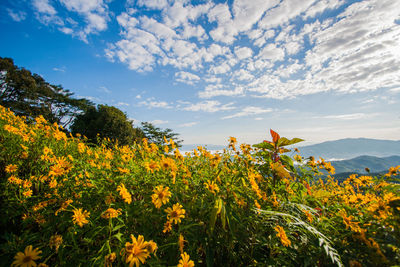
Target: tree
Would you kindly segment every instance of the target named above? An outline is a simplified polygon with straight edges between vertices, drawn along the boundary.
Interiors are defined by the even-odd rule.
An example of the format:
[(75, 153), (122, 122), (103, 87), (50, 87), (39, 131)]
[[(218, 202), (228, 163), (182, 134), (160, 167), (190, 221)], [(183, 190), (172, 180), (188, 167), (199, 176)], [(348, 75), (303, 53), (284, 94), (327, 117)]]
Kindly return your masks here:
[(142, 122), (141, 125), (141, 129), (143, 132), (146, 138), (151, 142), (161, 145), (164, 143), (164, 136), (168, 139), (172, 139), (177, 145), (178, 147), (182, 146), (180, 145), (183, 141), (179, 139), (178, 138), (179, 134), (178, 133), (174, 133), (172, 129), (168, 128), (163, 130), (160, 128), (155, 126), (151, 123), (147, 122)]
[(136, 141), (140, 141), (144, 136), (143, 132), (139, 129), (134, 127), (132, 121), (128, 119), (126, 114), (117, 108), (112, 106), (103, 105), (99, 105), (96, 107), (91, 107), (84, 113), (77, 116), (71, 127), (72, 134), (81, 134), (87, 137), (92, 142), (97, 144), (98, 134), (101, 139), (108, 138), (114, 141), (118, 140), (119, 145), (129, 145)]
[(32, 118), (41, 115), (50, 122), (55, 122), (62, 125), (64, 128), (69, 126), (77, 114), (81, 113), (89, 107), (93, 105), (89, 100), (72, 98), (73, 93), (65, 89), (60, 85), (53, 85), (48, 83), (40, 76), (36, 74), (32, 74), (29, 70), (15, 66), (13, 60), (9, 58), (0, 58), (0, 105), (10, 108), (15, 114)]

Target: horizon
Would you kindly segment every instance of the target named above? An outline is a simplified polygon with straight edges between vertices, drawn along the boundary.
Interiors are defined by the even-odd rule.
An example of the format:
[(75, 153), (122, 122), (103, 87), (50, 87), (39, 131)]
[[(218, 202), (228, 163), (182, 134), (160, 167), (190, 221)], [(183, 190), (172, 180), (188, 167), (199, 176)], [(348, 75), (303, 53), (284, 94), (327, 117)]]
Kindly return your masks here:
[(115, 106), (125, 112), (135, 125), (148, 120), (160, 128), (170, 128), (181, 136), (184, 145), (203, 144), (225, 146), (230, 135), (236, 137), (239, 143), (257, 143), (270, 139), (269, 128), (288, 138), (298, 137), (305, 140), (300, 146), (348, 138), (362, 138), (399, 141), (400, 125), (400, 13), (394, 1), (344, 1), (340, 0), (292, 2), (288, 0), (260, 1), (201, 1), (133, 0), (121, 1), (48, 0), (16, 1), (5, 0), (1, 4), (1, 33), (4, 41), (0, 45), (1, 57), (13, 58), (15, 64), (40, 75), (51, 84), (60, 84), (79, 98), (84, 97), (96, 103)]

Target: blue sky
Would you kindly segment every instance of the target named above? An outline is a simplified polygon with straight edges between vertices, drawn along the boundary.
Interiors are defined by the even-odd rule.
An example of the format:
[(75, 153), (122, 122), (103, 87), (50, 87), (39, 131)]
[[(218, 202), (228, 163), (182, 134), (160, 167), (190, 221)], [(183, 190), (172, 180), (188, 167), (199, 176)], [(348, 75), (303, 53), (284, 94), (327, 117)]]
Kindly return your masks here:
[(52, 84), (59, 84), (75, 93), (76, 97), (86, 97), (99, 104), (114, 105), (124, 111), (137, 124), (141, 121), (150, 121), (162, 128), (168, 127), (181, 134), (185, 144), (226, 144), (229, 136), (236, 136), (240, 142), (255, 143), (267, 138), (270, 127), (288, 138), (299, 137), (312, 143), (349, 137), (361, 137), (398, 140), (400, 131), (400, 10), (396, 0), (356, 1), (330, 0), (263, 0), (205, 1), (131, 0), (124, 1), (94, 0), (49, 0), (17, 1), (5, 0), (0, 3), (0, 57), (13, 57), (15, 64), (39, 74)]

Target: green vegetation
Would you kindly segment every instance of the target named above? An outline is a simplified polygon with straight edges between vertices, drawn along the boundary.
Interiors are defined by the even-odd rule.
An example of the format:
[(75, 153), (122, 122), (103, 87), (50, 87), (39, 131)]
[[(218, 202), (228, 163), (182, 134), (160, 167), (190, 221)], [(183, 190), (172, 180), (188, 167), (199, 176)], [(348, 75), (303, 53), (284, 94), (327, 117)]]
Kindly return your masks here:
[(37, 74), (33, 74), (28, 70), (15, 66), (12, 58), (0, 58), (0, 105), (11, 109), (15, 114), (26, 117), (28, 121), (33, 119), (41, 115), (49, 122), (58, 124), (63, 127), (65, 131), (71, 130), (75, 134), (80, 134), (86, 136), (90, 142), (95, 143), (104, 138), (108, 138), (112, 140), (118, 140), (121, 145), (132, 144), (139, 141), (146, 136), (150, 141), (162, 145), (164, 142), (164, 136), (175, 141), (179, 145), (182, 141), (177, 138), (179, 134), (175, 133), (170, 129), (162, 129), (144, 121), (141, 128), (134, 127), (132, 123), (122, 111), (117, 108), (112, 106), (102, 105), (95, 106), (92, 102), (86, 99), (75, 99), (70, 91), (65, 89), (60, 85), (54, 85), (50, 84)]
[(122, 111), (112, 106), (98, 105), (98, 108), (93, 107), (89, 108), (86, 112), (77, 116), (71, 128), (72, 134), (81, 134), (87, 137), (91, 143), (96, 143), (100, 140), (107, 138), (115, 142), (117, 139), (120, 145), (129, 145), (139, 141), (145, 136), (142, 130), (133, 127), (133, 124)]
[(92, 106), (91, 102), (85, 99), (75, 99), (70, 91), (65, 89), (60, 85), (54, 85), (50, 84), (37, 74), (33, 74), (28, 70), (15, 66), (11, 58), (0, 58), (0, 105), (10, 108), (18, 115), (24, 116), (28, 118), (34, 118), (41, 115), (48, 121), (52, 123), (57, 123), (65, 128), (69, 126), (74, 119), (76, 115), (85, 111)]
[[(296, 138), (289, 140), (271, 131), (273, 139), (253, 146), (246, 144), (237, 145), (235, 138), (230, 137), (229, 148), (219, 155), (200, 148), (183, 156), (171, 141), (162, 148), (145, 140), (140, 144), (135, 143), (130, 146), (121, 146), (105, 140), (98, 145), (88, 145), (83, 138), (68, 137), (57, 125), (49, 124), (40, 116), (31, 124), (0, 106), (0, 183), (2, 204), (0, 208), (1, 250), (0, 261), (6, 265), (42, 264), (41, 266), (173, 266), (333, 266), (392, 266), (400, 263), (400, 187), (389, 182), (400, 176), (400, 166), (391, 168), (388, 173), (380, 177), (350, 175), (341, 185), (331, 178), (324, 182), (319, 179), (322, 169), (335, 173), (329, 162), (309, 160), (297, 170), (293, 165), (293, 159), (281, 154), (286, 151), (285, 146), (302, 140)], [(298, 154), (293, 158), (300, 163), (304, 161)]]

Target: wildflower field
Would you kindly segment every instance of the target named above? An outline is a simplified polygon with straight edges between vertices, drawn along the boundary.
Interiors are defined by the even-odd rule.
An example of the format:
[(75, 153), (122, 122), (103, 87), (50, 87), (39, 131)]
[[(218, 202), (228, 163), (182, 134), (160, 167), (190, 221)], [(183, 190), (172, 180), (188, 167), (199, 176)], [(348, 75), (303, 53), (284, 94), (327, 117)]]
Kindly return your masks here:
[(144, 142), (130, 146), (120, 146), (105, 139), (100, 147), (87, 143), (84, 137), (67, 135), (59, 126), (47, 123), (41, 116), (31, 123), (0, 106), (1, 242), (0, 262), (2, 266), (199, 266), (391, 266), (400, 264), (400, 189), (397, 183), (400, 171), (400, 166), (391, 168), (385, 176), (377, 177), (351, 175), (341, 184), (320, 170), (334, 174), (333, 166), (323, 160), (305, 159), (285, 147), (303, 141), (297, 138), (287, 139), (271, 130), (272, 139), (252, 146), (247, 144), (238, 145), (234, 137), (229, 138), (229, 144), (225, 152), (213, 154), (201, 147), (183, 156), (171, 139), (161, 146)]

